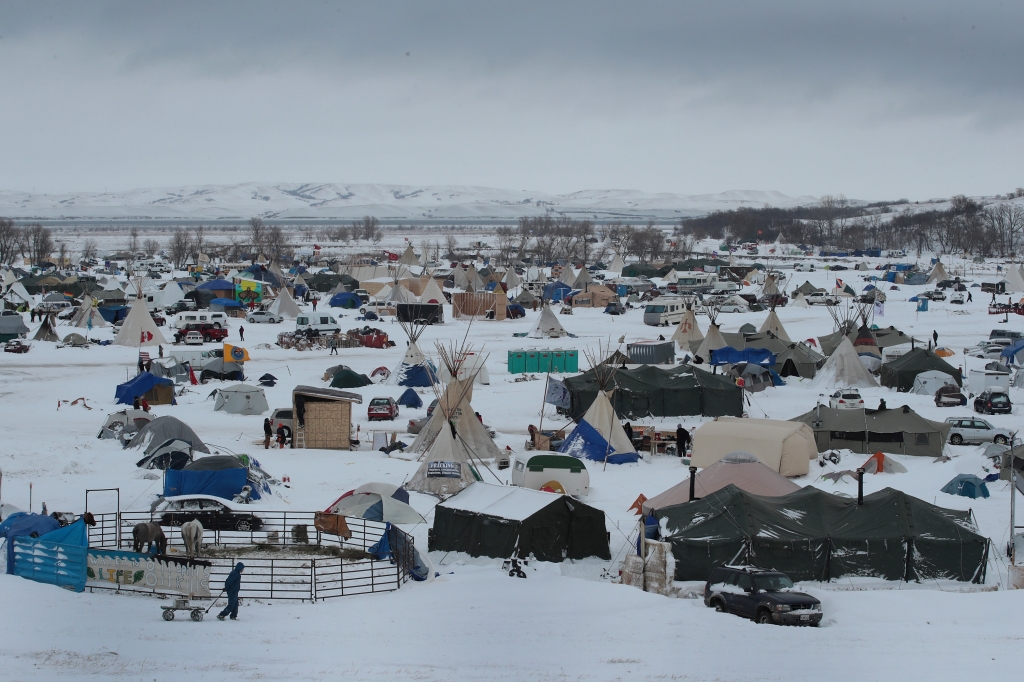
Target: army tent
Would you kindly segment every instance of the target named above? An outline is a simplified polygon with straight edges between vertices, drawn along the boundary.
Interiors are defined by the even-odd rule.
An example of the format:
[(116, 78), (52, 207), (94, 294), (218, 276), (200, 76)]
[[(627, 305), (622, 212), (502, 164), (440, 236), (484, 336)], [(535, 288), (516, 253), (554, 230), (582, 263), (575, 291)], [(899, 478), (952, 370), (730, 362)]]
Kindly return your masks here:
[(258, 387), (244, 384), (238, 384), (233, 386), (225, 387), (217, 390), (214, 410), (227, 412), (233, 414), (251, 415), (262, 414), (270, 409), (265, 396), (263, 389)]
[(863, 454), (883, 453), (937, 457), (941, 455), (950, 429), (950, 424), (925, 419), (906, 406), (900, 408), (876, 410), (866, 409), (835, 409), (819, 404), (809, 412), (794, 418), (792, 422), (802, 422), (812, 428), (819, 453), (834, 448), (840, 449), (844, 448)]
[(731, 485), (695, 502), (663, 508), (654, 513), (666, 531), (662, 537), (672, 545), (676, 581), (706, 580), (713, 569), (725, 563), (767, 566), (786, 573), (795, 581), (827, 581), (848, 576), (875, 577), (891, 580), (948, 579), (984, 583), (990, 542), (977, 533), (970, 513), (941, 508), (889, 487), (864, 497), (862, 506), (853, 498), (840, 497), (809, 486), (782, 497), (765, 497), (749, 493)]
[[(695, 499), (703, 498), (729, 485), (733, 485), (746, 492), (761, 496), (774, 497), (782, 496), (799, 490), (800, 486), (760, 462), (756, 456), (746, 452), (738, 451), (731, 453), (695, 474), (694, 489)], [(690, 481), (688, 477), (681, 482), (658, 495), (644, 501), (642, 505), (643, 513), (648, 514), (652, 511), (690, 501)]]
[(557, 562), (595, 557), (607, 560), (611, 559), (604, 512), (564, 495), (532, 490), (519, 487), (474, 483), (461, 492), (436, 506), (428, 547), (429, 551), (460, 551), (476, 557), (481, 556), (503, 559), (514, 557), (525, 559), (532, 557), (540, 561)]
[(922, 348), (916, 348), (904, 354), (881, 366), (880, 383), (884, 386), (896, 389), (901, 392), (908, 392), (912, 390), (915, 378), (920, 373), (932, 370), (943, 372), (951, 376), (958, 386), (962, 386), (962, 379), (959, 371), (933, 352)]
[(822, 291), (824, 290), (811, 284), (810, 282), (805, 280), (805, 282), (793, 290), (793, 295), (795, 298), (797, 294), (801, 294), (805, 296), (818, 291)]
[(813, 431), (805, 425), (789, 421), (762, 419), (744, 419), (724, 417), (704, 424), (694, 431), (691, 464), (700, 468), (708, 467), (732, 452), (739, 451), (749, 452), (768, 467), (786, 477), (806, 475), (809, 470), (809, 461), (817, 458), (818, 451), (815, 444)]
[(776, 355), (774, 369), (782, 377), (796, 376), (807, 379), (814, 378), (819, 370), (827, 360), (803, 342), (789, 344), (786, 349)]
[(334, 373), (330, 386), (333, 388), (355, 388), (370, 385), (373, 383), (366, 375), (357, 373), (352, 370), (347, 368), (343, 368)]

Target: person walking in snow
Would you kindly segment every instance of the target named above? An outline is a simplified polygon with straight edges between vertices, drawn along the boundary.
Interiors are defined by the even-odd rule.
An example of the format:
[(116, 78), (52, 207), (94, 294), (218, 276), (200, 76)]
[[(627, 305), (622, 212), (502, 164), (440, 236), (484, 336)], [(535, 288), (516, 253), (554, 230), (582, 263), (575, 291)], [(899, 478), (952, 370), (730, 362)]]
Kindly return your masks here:
[(967, 302), (969, 303), (973, 301), (972, 292), (968, 291)]
[(932, 338), (935, 345), (937, 348), (937, 342), (938, 336), (937, 331), (933, 330)]
[(237, 619), (238, 611), (238, 595), (240, 588), (241, 575), (244, 569), (244, 564), (239, 562), (229, 574), (224, 583), (224, 589), (228, 597), (228, 604), (217, 616), (218, 620), (224, 620), (228, 615), (232, 621)]
[(273, 434), (272, 423), (269, 417), (264, 419), (264, 430), (265, 438), (264, 443), (265, 449), (269, 449), (269, 445), (271, 441)]
[(244, 341), (244, 328), (245, 327), (241, 326), (239, 328), (239, 332), (240, 340)]
[(677, 454), (679, 457), (683, 457), (687, 452), (690, 440), (690, 435), (686, 428), (683, 427), (681, 423), (679, 423), (676, 430)]

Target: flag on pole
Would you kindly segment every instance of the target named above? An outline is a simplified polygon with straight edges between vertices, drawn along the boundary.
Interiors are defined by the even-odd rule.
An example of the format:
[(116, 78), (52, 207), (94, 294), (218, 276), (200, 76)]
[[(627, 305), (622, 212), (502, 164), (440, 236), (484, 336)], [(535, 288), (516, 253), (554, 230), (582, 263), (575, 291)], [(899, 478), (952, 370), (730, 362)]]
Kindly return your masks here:
[(554, 405), (567, 410), (571, 405), (570, 395), (568, 390), (562, 380), (549, 377), (545, 391), (545, 403)]
[(146, 331), (142, 331), (140, 335), (140, 343), (143, 344), (147, 342), (152, 341), (154, 337), (152, 332)]
[(224, 358), (226, 361), (239, 362), (245, 362), (251, 360), (245, 348), (226, 343), (225, 343), (223, 348)]

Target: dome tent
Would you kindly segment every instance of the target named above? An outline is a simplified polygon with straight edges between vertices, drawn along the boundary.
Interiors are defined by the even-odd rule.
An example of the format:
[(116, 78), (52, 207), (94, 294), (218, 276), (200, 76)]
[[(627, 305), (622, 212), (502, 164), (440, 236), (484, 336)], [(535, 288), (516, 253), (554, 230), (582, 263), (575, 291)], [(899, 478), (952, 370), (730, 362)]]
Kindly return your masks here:
[(215, 390), (216, 396), (214, 411), (222, 411), (232, 414), (253, 415), (262, 414), (270, 409), (262, 388), (244, 384), (239, 384)]
[(967, 474), (959, 474), (942, 487), (941, 492), (973, 499), (980, 498), (988, 498), (990, 494), (985, 481), (975, 475)]
[(177, 418), (169, 416), (156, 418), (141, 427), (127, 444), (125, 448), (135, 448), (146, 446), (144, 452), (150, 454), (167, 441), (173, 439), (179, 439), (191, 443), (193, 450), (209, 454), (210, 450), (192, 429), (186, 424)]
[(345, 368), (337, 371), (334, 375), (330, 385), (333, 388), (355, 388), (370, 385), (373, 383), (366, 375), (357, 373), (350, 369)]

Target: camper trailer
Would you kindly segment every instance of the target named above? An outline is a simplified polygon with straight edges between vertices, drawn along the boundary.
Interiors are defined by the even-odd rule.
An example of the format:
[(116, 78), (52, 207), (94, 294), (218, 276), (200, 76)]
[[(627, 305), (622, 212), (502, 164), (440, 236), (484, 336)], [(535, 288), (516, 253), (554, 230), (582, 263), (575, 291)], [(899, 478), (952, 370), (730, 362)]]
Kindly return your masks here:
[(677, 325), (683, 318), (686, 312), (683, 300), (679, 298), (660, 297), (646, 305), (643, 320), (644, 324), (651, 326), (664, 326)]
[(677, 291), (681, 292), (698, 293), (706, 293), (720, 287), (718, 273), (694, 272), (678, 273), (678, 278), (676, 283)]
[(213, 312), (205, 310), (201, 311), (192, 311), (180, 313), (174, 316), (169, 323), (170, 327), (176, 329), (182, 329), (189, 324), (201, 324), (208, 323), (213, 324), (215, 328), (220, 328), (227, 327), (227, 315), (223, 312)]
[(542, 491), (546, 488), (551, 492), (561, 492), (576, 497), (586, 496), (589, 492), (589, 473), (582, 459), (566, 455), (550, 453), (534, 455), (527, 459), (515, 458), (511, 479), (513, 485)]

